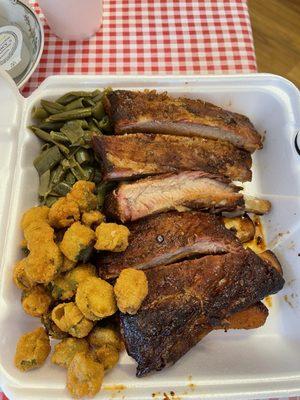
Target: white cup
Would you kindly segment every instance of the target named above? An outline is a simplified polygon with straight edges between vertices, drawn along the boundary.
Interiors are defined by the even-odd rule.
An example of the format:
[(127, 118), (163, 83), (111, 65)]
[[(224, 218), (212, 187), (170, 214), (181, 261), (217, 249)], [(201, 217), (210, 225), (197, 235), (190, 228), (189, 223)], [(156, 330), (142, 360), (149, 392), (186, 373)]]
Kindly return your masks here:
[(42, 10), (53, 33), (62, 39), (73, 40), (80, 40), (88, 38), (95, 34), (99, 29), (101, 25), (103, 11), (102, 0), (39, 0), (39, 3)]

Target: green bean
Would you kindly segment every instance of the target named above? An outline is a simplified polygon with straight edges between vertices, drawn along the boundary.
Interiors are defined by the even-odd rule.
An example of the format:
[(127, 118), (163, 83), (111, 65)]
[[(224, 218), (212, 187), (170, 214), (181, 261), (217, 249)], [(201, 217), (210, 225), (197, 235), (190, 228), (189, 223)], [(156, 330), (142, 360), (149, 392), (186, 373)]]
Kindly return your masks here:
[(37, 157), (35, 159), (33, 163), (39, 175), (40, 176), (49, 169), (49, 170), (56, 166), (63, 158), (63, 157), (57, 146), (54, 146), (44, 151)]
[(43, 144), (41, 148), (41, 152), (42, 152), (49, 149), (51, 147), (53, 147), (48, 143), (44, 143), (46, 144)]
[[(67, 147), (63, 144), (58, 141), (54, 140), (52, 140), (52, 143), (59, 148), (60, 151), (66, 156), (68, 156), (70, 152), (69, 148)], [(50, 136), (53, 137), (53, 132), (50, 132)]]
[[(30, 128), (35, 135), (41, 139), (47, 142), (52, 143), (55, 145), (57, 145), (62, 152), (67, 155), (69, 154), (69, 150), (67, 147), (60, 143), (61, 142), (61, 138), (54, 132), (50, 132), (50, 134), (36, 127), (32, 126)], [(68, 143), (67, 139), (66, 141), (65, 139), (64, 143)]]
[(33, 107), (32, 110), (32, 118), (38, 120), (42, 120), (48, 117), (49, 115), (47, 111), (43, 108), (41, 107)]
[[(97, 124), (94, 122), (94, 118), (90, 118), (88, 121), (89, 130), (95, 132), (99, 133), (100, 131)], [(97, 120), (96, 121), (97, 123)]]
[(81, 148), (76, 152), (75, 157), (77, 161), (80, 165), (83, 164), (87, 163), (91, 161), (91, 156), (89, 152), (85, 149), (81, 149)]
[(70, 93), (67, 93), (62, 96), (56, 99), (56, 102), (63, 105), (66, 105), (75, 100), (79, 97), (84, 97), (82, 96), (76, 96)]
[(51, 115), (46, 119), (46, 122), (61, 121), (65, 121), (83, 118), (90, 117), (92, 113), (92, 108), (90, 107), (86, 107), (88, 108), (76, 109), (69, 111), (67, 111)]
[(65, 174), (65, 171), (61, 165), (57, 165), (59, 166), (52, 172), (51, 179), (51, 185), (54, 186), (61, 182)]
[(84, 97), (94, 97), (99, 94), (99, 90), (96, 90), (92, 92), (80, 91), (72, 91), (65, 94), (57, 99), (56, 102), (61, 104), (64, 105), (68, 104), (77, 98)]
[(81, 146), (85, 148), (90, 148), (91, 146), (91, 140), (94, 134), (94, 132), (90, 131), (84, 131), (83, 142)]
[(102, 180), (102, 175), (99, 169), (98, 168), (94, 168), (94, 172), (93, 181), (97, 184), (99, 184)]
[(87, 107), (94, 107), (96, 103), (90, 98), (84, 98), (83, 100), (83, 104)]
[(94, 98), (93, 96), (93, 100), (96, 104), (98, 101), (102, 101), (103, 97), (103, 93), (99, 91), (99, 92)]
[(87, 177), (87, 180), (92, 181), (94, 180), (95, 170), (93, 167), (89, 165), (90, 166), (84, 166), (83, 169), (84, 172)]
[(72, 122), (72, 123), (76, 122), (83, 130), (88, 129), (88, 122), (84, 119), (76, 119), (78, 120), (73, 120), (70, 122), (66, 122), (66, 124), (68, 124)]
[(93, 96), (91, 96), (95, 102), (95, 98), (100, 95), (101, 97), (102, 95), (102, 93), (99, 89), (95, 89), (91, 94)]
[(42, 107), (50, 114), (55, 114), (63, 112), (65, 109), (66, 108), (62, 105), (58, 103), (42, 99), (41, 102)]
[(78, 144), (81, 138), (83, 138), (84, 134), (84, 131), (81, 126), (82, 125), (77, 122), (71, 121), (70, 121), (64, 125), (61, 129), (61, 132), (67, 137), (71, 144), (76, 145)]
[(60, 164), (64, 170), (65, 171), (67, 171), (70, 167), (70, 163), (68, 159), (64, 159), (60, 162), (62, 163)]
[(63, 133), (59, 132), (51, 131), (50, 133), (50, 137), (56, 142), (65, 144), (69, 144), (69, 140), (68, 139)]
[(105, 113), (103, 105), (101, 101), (100, 101), (93, 107), (92, 112), (93, 117), (97, 119), (99, 122), (105, 115)]
[(102, 98), (106, 97), (107, 95), (113, 91), (114, 90), (110, 87), (107, 87), (107, 89), (106, 87), (102, 93)]
[(66, 183), (70, 186), (72, 187), (76, 181), (76, 179), (72, 173), (73, 172), (68, 172), (66, 176), (65, 177), (65, 183)]
[[(86, 105), (86, 104), (83, 103), (84, 98), (79, 98), (74, 100), (67, 105), (65, 106), (65, 110), (68, 111), (80, 108), (84, 108)], [(91, 105), (89, 104), (87, 105), (89, 106)]]
[(64, 124), (63, 122), (47, 122), (43, 121), (39, 126), (39, 128), (44, 130), (47, 131), (56, 131), (60, 129)]
[(88, 176), (85, 171), (81, 168), (79, 164), (78, 165), (71, 168), (71, 171), (77, 180), (88, 180)]
[(57, 201), (59, 197), (57, 196), (49, 195), (49, 197), (48, 195), (46, 199), (45, 197), (44, 204), (49, 207), (50, 207)]
[(41, 106), (32, 108), (32, 117), (39, 121), (37, 126), (28, 127), (38, 138), (45, 142), (42, 146), (42, 152), (34, 161), (34, 165), (40, 177), (39, 195), (43, 204), (52, 205), (58, 198), (67, 194), (77, 180), (92, 180), (100, 187), (98, 191), (99, 203), (103, 204), (105, 192), (110, 188), (110, 184), (99, 184), (102, 180), (101, 171), (97, 165), (97, 159), (91, 149), (91, 139), (94, 134), (102, 135), (102, 130), (106, 134), (110, 134), (111, 128), (110, 122), (105, 112), (102, 101), (112, 88), (108, 88), (103, 91), (97, 89), (93, 91), (71, 91), (53, 101), (41, 99)]
[(39, 189), (38, 193), (40, 197), (46, 197), (49, 191), (50, 179), (50, 171), (49, 169), (43, 173), (40, 177)]
[(45, 142), (49, 142), (52, 143), (52, 140), (48, 132), (45, 131), (35, 126), (29, 126), (29, 129), (39, 138), (45, 141)]
[[(59, 194), (57, 195), (64, 196), (66, 195), (70, 192), (71, 188), (72, 187), (65, 182), (59, 182), (53, 189), (54, 193)], [(52, 195), (52, 192), (51, 193)]]
[(102, 120), (98, 122), (98, 126), (99, 128), (104, 130), (107, 131), (111, 131), (111, 127), (109, 119), (107, 115), (106, 115), (101, 119)]

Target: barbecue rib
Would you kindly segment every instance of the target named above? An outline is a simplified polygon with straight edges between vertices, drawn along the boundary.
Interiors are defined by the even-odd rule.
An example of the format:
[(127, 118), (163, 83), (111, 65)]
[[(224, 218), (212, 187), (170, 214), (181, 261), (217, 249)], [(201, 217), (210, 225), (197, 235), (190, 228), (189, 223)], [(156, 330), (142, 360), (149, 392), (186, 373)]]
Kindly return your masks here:
[(227, 140), (237, 147), (253, 152), (262, 147), (262, 141), (260, 136), (250, 121), (246, 116), (228, 111), (204, 101), (185, 98), (170, 98), (167, 93), (159, 94), (155, 91), (133, 92), (135, 91), (117, 90), (109, 93), (105, 100), (105, 107), (108, 114), (114, 127), (116, 134), (131, 133), (150, 133), (167, 134), (185, 136), (200, 136), (215, 139)]
[(179, 211), (190, 210), (209, 210), (213, 212), (243, 208), (244, 202), (242, 194), (237, 193), (240, 188), (229, 183), (227, 179), (222, 177), (205, 173), (201, 171), (187, 171), (176, 174), (166, 174), (155, 177), (145, 178), (132, 183), (121, 183), (106, 199), (105, 204), (106, 214), (121, 220), (122, 222), (133, 221), (146, 216), (175, 209)]
[(100, 157), (104, 173), (104, 180), (122, 180), (130, 178), (135, 178), (170, 172), (177, 172), (185, 170), (201, 170), (205, 172), (222, 175), (226, 176), (232, 180), (245, 181), (251, 180), (251, 156), (248, 152), (238, 149), (230, 143), (225, 141), (219, 141), (198, 137), (183, 137), (167, 135), (135, 134), (118, 136), (97, 135), (93, 137), (93, 146), (95, 151)]
[(127, 351), (138, 363), (137, 376), (143, 376), (151, 371), (163, 369), (166, 365), (174, 363), (191, 348), (213, 327), (220, 326), (224, 320), (234, 313), (245, 309), (255, 304), (266, 296), (277, 292), (284, 286), (284, 280), (282, 276), (277, 270), (266, 263), (250, 250), (246, 250), (239, 253), (230, 253), (223, 255), (210, 255), (201, 258), (163, 266), (154, 267), (145, 271), (148, 280), (149, 292), (140, 309), (136, 315), (121, 314), (120, 318), (122, 333)]
[(230, 252), (236, 252), (241, 250), (241, 243), (230, 230), (226, 229), (219, 218), (211, 214), (198, 212), (181, 212), (172, 211), (167, 213), (159, 215), (133, 222), (127, 225), (131, 233), (129, 239), (129, 245), (125, 251), (121, 253), (114, 253), (108, 252), (97, 255), (97, 262), (99, 269), (99, 275), (104, 279), (116, 278), (124, 268), (145, 269), (159, 265), (165, 265), (179, 260), (197, 255), (214, 254), (218, 254)]

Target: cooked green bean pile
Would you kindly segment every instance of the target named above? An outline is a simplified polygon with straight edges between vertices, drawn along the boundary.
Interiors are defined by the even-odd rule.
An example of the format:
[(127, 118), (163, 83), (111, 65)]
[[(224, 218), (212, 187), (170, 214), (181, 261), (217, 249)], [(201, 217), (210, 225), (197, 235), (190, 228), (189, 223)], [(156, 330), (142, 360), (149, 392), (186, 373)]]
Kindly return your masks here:
[(30, 126), (31, 131), (40, 139), (45, 142), (40, 153), (33, 163), (39, 175), (40, 182), (39, 187), (39, 195), (41, 203), (50, 206), (60, 197), (66, 195), (71, 189), (74, 183), (79, 180), (85, 180), (94, 181), (98, 189), (99, 205), (102, 205), (106, 186), (101, 184), (101, 174), (91, 146), (91, 139), (93, 134), (111, 134), (111, 129), (108, 117), (105, 113), (102, 100), (110, 88), (103, 91), (97, 90), (91, 92), (81, 91), (74, 91), (67, 93), (53, 101), (42, 99), (39, 106), (32, 109), (32, 116), (37, 125)]

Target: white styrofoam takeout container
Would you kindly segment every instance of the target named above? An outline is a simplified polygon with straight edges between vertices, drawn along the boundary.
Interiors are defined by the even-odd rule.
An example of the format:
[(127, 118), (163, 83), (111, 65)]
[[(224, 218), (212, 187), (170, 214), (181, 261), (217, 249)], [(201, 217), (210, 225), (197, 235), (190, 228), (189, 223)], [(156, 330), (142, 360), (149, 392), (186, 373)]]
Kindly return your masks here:
[[(32, 162), (40, 150), (40, 142), (25, 128), (31, 124), (30, 110), (42, 98), (53, 98), (71, 90), (88, 90), (107, 87), (132, 89), (155, 88), (161, 91), (167, 90), (170, 94), (202, 98), (224, 107), (247, 115), (265, 137), (264, 149), (254, 154), (253, 181), (245, 185), (247, 192), (270, 199), (273, 205), (271, 213), (263, 218), (269, 248), (275, 251), (283, 265), (286, 284), (284, 290), (273, 297), (268, 320), (262, 328), (251, 331), (214, 332), (209, 335), (171, 368), (141, 379), (135, 378), (135, 362), (124, 353), (117, 367), (105, 376), (103, 389), (96, 398), (103, 399), (129, 399), (142, 400), (151, 399), (154, 392), (159, 400), (172, 391), (181, 399), (246, 399), (300, 395), (300, 270), (299, 256), (300, 250), (300, 157), (295, 148), (295, 136), (300, 127), (300, 96), (296, 88), (288, 81), (277, 76), (265, 74), (222, 76), (61, 76), (48, 78), (28, 99), (22, 98), (12, 81), (8, 81), (0, 73), (0, 244), (1, 266), (0, 299), (0, 357), (1, 387), (10, 399), (69, 399), (65, 386), (66, 372), (48, 361), (41, 369), (23, 374), (14, 367), (13, 360), (17, 339), (23, 332), (28, 331), (39, 325), (39, 321), (25, 315), (20, 304), (20, 292), (14, 286), (12, 280), (12, 267), (21, 256), (19, 245), (21, 238), (19, 224), (22, 213), (37, 203), (38, 178)], [(123, 385), (127, 388), (117, 387), (111, 385)]]

